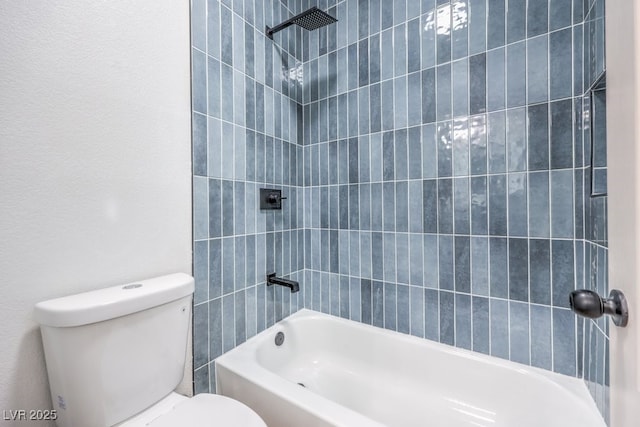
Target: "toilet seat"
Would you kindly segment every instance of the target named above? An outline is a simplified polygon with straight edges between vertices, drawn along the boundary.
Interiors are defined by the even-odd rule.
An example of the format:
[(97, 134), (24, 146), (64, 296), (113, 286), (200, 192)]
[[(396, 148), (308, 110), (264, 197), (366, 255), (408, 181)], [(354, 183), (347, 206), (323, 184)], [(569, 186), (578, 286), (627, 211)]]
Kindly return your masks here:
[(251, 409), (242, 403), (227, 397), (219, 395), (207, 394), (199, 394), (178, 404), (169, 412), (157, 418), (149, 424), (149, 427), (173, 427), (177, 426), (200, 427), (267, 427), (260, 417)]
[(114, 427), (216, 427), (267, 427), (260, 417), (246, 405), (225, 396), (203, 393), (190, 398), (174, 393), (172, 393), (155, 405)]

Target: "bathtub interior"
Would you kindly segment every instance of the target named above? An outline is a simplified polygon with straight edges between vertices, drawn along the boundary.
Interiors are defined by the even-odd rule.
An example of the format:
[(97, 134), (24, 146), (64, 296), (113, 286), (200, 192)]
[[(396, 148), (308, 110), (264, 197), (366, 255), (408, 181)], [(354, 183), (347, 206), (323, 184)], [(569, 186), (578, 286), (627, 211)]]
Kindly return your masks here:
[[(242, 376), (243, 363), (226, 363), (234, 360), (233, 352), (245, 354), (245, 362), (254, 363), (252, 381), (260, 383), (262, 374), (263, 386), (293, 401), (302, 397), (327, 400), (358, 413), (384, 425), (421, 426), (428, 419), (441, 425), (545, 426), (602, 426), (601, 418), (582, 383), (576, 379), (440, 344), (307, 310), (302, 310), (270, 328), (221, 358), (220, 363)], [(284, 342), (279, 346), (274, 342), (277, 332), (284, 332)]]

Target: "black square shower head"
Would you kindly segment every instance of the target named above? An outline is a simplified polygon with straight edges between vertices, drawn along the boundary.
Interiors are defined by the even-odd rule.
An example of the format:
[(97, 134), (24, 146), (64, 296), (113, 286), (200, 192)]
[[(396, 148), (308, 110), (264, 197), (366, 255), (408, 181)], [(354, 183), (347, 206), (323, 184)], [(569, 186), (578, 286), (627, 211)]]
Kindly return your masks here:
[(324, 26), (337, 22), (337, 19), (316, 7), (312, 7), (306, 11), (301, 13), (278, 25), (272, 28), (266, 26), (266, 33), (269, 38), (273, 39), (273, 34), (285, 28), (295, 24), (309, 31), (315, 30)]

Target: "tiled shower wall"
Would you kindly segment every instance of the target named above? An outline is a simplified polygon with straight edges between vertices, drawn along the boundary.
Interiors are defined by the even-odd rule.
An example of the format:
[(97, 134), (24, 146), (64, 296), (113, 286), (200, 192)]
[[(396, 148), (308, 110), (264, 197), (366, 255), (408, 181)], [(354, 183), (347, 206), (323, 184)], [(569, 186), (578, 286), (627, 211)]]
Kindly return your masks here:
[[(302, 172), (301, 119), (302, 86), (299, 76), (300, 30), (292, 30), (280, 35), (277, 45), (264, 36), (264, 26), (285, 19), (294, 13), (284, 1), (192, 0), (193, 178), (194, 230), (194, 273), (196, 284), (194, 299), (194, 345), (195, 393), (214, 390), (214, 359), (298, 308), (302, 304), (297, 295), (265, 284), (267, 271), (302, 282), (303, 258)], [(261, 187), (282, 189), (288, 199), (283, 202), (283, 211), (259, 211), (258, 196)]]
[[(606, 198), (589, 198), (590, 125), (582, 107), (592, 78), (597, 74), (601, 46), (592, 0), (471, 0), (467, 1), (417, 0), (304, 0), (292, 1), (192, 0), (194, 136), (194, 270), (196, 278), (194, 349), (195, 392), (214, 390), (213, 359), (302, 306), (579, 377), (584, 374), (601, 410), (606, 414), (607, 346), (604, 322), (581, 322), (568, 309), (568, 294), (573, 288), (606, 286), (606, 239), (602, 242)], [(315, 4), (339, 19), (337, 24), (309, 33), (293, 27), (274, 35), (274, 42), (264, 37), (264, 24), (273, 25)], [(257, 190), (262, 186), (282, 188), (288, 197), (283, 212), (264, 214), (257, 208)], [(266, 287), (263, 274), (272, 270), (301, 282), (300, 294)]]
[(303, 35), (304, 85), (305, 286), (314, 290), (306, 305), (395, 330), (574, 376), (582, 375), (582, 332), (568, 306), (568, 293), (576, 287), (577, 253), (582, 206), (575, 198), (577, 166), (581, 166), (581, 145), (573, 142), (580, 118), (583, 84), (571, 71), (582, 67), (582, 1), (481, 0), (477, 1), (361, 1), (342, 1), (328, 8), (339, 20), (336, 26)]

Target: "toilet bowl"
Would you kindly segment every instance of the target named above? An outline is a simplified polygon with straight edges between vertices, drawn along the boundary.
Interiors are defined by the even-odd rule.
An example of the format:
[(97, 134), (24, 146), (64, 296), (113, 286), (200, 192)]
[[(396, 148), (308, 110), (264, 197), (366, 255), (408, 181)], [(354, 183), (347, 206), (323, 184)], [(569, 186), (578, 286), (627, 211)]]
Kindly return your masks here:
[(56, 425), (62, 427), (267, 427), (258, 415), (245, 405), (226, 397), (205, 393), (188, 398), (174, 392), (183, 377), (194, 287), (194, 279), (189, 275), (179, 273), (37, 303), (34, 316), (40, 325), (53, 407), (58, 415)]
[(252, 410), (244, 404), (230, 398), (218, 395), (203, 393), (190, 398), (175, 393), (171, 394), (147, 410), (115, 426), (116, 427), (173, 427), (177, 426), (192, 427), (267, 427), (263, 420)]

